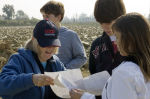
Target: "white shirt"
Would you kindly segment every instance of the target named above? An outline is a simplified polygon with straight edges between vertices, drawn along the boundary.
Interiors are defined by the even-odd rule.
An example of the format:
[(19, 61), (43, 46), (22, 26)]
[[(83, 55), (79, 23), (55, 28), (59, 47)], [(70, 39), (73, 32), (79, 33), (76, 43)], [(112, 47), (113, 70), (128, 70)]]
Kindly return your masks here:
[(113, 36), (109, 36), (111, 41), (116, 41), (116, 36), (112, 35)]
[[(109, 79), (103, 90), (102, 97), (102, 99), (150, 99), (150, 82), (145, 82), (145, 80), (141, 71), (139, 67), (139, 66), (132, 62), (123, 62), (123, 63), (119, 65), (116, 69), (113, 70), (112, 77), (110, 78)], [(93, 95), (86, 93), (82, 95), (81, 99), (95, 99), (94, 95)], [(90, 95), (91, 98), (84, 98), (86, 94), (87, 97), (87, 94)]]

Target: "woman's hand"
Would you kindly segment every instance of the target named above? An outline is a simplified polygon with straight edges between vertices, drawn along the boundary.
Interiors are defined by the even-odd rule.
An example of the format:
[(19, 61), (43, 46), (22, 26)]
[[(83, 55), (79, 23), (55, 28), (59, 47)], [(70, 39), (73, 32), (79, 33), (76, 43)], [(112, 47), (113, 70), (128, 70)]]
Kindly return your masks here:
[(72, 89), (70, 92), (71, 99), (80, 99), (84, 92), (84, 91), (77, 89)]
[(32, 80), (35, 86), (40, 86), (38, 87), (49, 85), (54, 85), (54, 81), (53, 83), (54, 80), (50, 77), (44, 74), (33, 74), (32, 76)]

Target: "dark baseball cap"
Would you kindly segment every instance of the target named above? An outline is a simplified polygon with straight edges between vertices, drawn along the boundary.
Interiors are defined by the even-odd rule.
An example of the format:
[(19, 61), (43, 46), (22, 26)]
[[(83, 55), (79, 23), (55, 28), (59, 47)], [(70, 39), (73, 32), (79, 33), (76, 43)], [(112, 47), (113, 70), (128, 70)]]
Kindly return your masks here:
[(57, 47), (61, 46), (60, 40), (58, 39), (59, 31), (55, 24), (48, 20), (41, 20), (41, 21), (37, 23), (33, 31), (33, 36), (37, 39), (38, 43), (41, 47), (55, 46), (59, 46)]

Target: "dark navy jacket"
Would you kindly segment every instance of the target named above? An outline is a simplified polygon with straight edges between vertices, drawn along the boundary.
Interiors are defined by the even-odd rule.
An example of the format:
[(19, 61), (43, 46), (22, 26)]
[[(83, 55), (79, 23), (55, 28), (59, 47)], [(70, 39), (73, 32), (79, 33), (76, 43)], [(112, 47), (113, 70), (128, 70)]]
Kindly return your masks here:
[[(33, 82), (32, 81), (32, 74), (41, 74), (41, 71), (33, 55), (32, 51), (25, 49), (22, 48), (18, 50), (18, 53), (12, 55), (5, 66), (3, 68), (1, 73), (0, 74), (0, 96), (4, 97), (2, 98), (5, 99), (44, 99), (45, 89), (45, 87), (38, 87), (34, 86)], [(52, 70), (53, 72), (57, 71), (61, 71), (65, 70), (64, 66), (59, 60), (57, 56), (53, 55), (53, 60), (51, 63)]]
[(109, 72), (110, 76), (112, 74), (112, 70), (116, 67), (123, 61), (124, 57), (121, 56), (119, 52), (118, 51), (115, 55), (114, 52), (114, 51), (112, 43), (109, 36), (108, 36), (104, 31), (102, 36), (97, 38), (92, 44), (90, 52), (89, 63), (89, 70), (91, 74), (93, 74), (98, 72), (105, 71), (105, 70)]

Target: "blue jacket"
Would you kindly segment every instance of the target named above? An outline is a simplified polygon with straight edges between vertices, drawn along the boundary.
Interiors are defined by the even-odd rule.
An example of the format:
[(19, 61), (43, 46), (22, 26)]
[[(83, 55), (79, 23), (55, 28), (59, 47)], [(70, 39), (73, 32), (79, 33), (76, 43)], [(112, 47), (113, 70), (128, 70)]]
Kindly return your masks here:
[[(33, 82), (32, 81), (32, 74), (36, 74), (41, 73), (41, 72), (38, 65), (35, 60), (33, 56), (31, 51), (26, 49), (22, 49), (24, 48), (18, 50), (18, 53), (12, 55), (8, 61), (8, 62), (3, 68), (1, 73), (0, 74), (0, 96), (4, 97), (2, 98), (5, 99), (43, 99), (44, 97), (44, 93), (45, 87), (40, 87), (34, 86)], [(53, 60), (54, 60), (51, 65), (54, 72), (57, 71), (61, 71), (65, 69), (64, 66), (59, 60), (57, 56), (53, 55)]]

